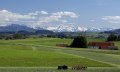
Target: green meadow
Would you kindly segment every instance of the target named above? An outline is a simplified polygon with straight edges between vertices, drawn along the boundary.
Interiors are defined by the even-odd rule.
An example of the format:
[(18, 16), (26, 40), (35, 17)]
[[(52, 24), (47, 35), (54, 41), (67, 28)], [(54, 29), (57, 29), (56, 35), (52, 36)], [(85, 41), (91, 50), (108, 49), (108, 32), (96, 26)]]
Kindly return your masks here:
[[(29, 39), (11, 40), (0, 40), (0, 72), (48, 72), (50, 71), (61, 72), (63, 71), (58, 71), (57, 68), (58, 65), (64, 65), (64, 64), (69, 66), (69, 70), (66, 72), (78, 72), (76, 71), (72, 71), (70, 67), (77, 65), (84, 65), (88, 67), (88, 69), (82, 72), (118, 72), (120, 71), (120, 50), (103, 50), (84, 48), (86, 49), (80, 48), (73, 48), (57, 47), (56, 44), (61, 43), (65, 43), (70, 44), (72, 41), (72, 39), (68, 39), (50, 38), (29, 38)], [(88, 41), (104, 41), (104, 39), (98, 39), (88, 38)], [(120, 49), (120, 42), (115, 42), (115, 43)]]

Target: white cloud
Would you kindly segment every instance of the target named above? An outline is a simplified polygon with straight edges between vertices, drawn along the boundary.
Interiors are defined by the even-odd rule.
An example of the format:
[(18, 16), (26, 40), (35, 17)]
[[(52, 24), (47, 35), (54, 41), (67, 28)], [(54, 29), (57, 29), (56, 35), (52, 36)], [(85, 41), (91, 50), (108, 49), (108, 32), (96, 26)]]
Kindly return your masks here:
[(32, 13), (28, 13), (28, 15), (32, 16), (43, 15), (47, 15), (49, 13), (45, 11), (36, 11)]
[(41, 11), (41, 14), (49, 14), (45, 11)]
[(6, 10), (1, 10), (0, 13), (0, 24), (5, 24), (13, 22), (18, 21), (22, 19), (25, 20), (29, 19), (33, 19), (34, 17), (27, 15), (22, 15), (18, 13), (13, 13)]
[[(45, 15), (45, 16), (39, 16), (39, 13), (37, 12), (36, 16), (39, 16), (38, 19), (36, 22), (34, 22), (34, 25), (40, 25), (45, 23), (51, 23), (51, 22), (60, 22), (60, 23), (67, 23), (68, 21), (67, 20), (68, 18), (78, 18), (78, 16), (74, 12), (56, 12), (56, 13), (51, 13), (50, 15), (47, 15), (47, 16)], [(67, 18), (67, 17), (69, 17)], [(47, 14), (48, 14), (48, 13)], [(37, 15), (38, 14), (38, 15)]]
[(77, 18), (79, 17), (73, 12), (55, 12), (57, 13), (53, 13), (52, 16), (56, 18), (66, 17)]
[(73, 12), (64, 12), (65, 16), (70, 16), (72, 18), (78, 18), (78, 16)]
[(102, 19), (102, 20), (107, 21), (110, 23), (120, 23), (120, 16), (104, 16)]
[(24, 14), (16, 13), (5, 10), (1, 10), (0, 13), (0, 25), (5, 25), (13, 23), (18, 23), (19, 24), (20, 23), (25, 24), (31, 26), (39, 25), (47, 23), (56, 22), (65, 23), (69, 23), (68, 20), (70, 18), (74, 18), (72, 19), (77, 18), (78, 18), (77, 14), (76, 14), (73, 12), (61, 12), (49, 13), (45, 11), (37, 11), (30, 13)]

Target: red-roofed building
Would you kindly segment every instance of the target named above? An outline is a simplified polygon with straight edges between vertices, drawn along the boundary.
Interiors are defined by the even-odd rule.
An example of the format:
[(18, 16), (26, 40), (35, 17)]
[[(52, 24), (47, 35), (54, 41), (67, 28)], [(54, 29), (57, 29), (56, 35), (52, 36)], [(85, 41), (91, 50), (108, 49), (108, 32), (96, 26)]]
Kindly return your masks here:
[(88, 47), (91, 48), (99, 49), (103, 49), (116, 50), (119, 48), (116, 46), (115, 45), (113, 42), (89, 42)]

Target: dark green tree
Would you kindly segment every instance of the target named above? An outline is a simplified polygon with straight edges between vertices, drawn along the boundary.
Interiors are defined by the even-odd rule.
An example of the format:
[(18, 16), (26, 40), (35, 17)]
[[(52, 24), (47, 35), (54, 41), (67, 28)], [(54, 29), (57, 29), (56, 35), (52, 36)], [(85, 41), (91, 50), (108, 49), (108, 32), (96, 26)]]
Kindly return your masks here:
[(107, 39), (107, 41), (117, 41), (118, 38), (117, 35), (113, 34), (110, 34)]
[(85, 36), (81, 36), (74, 38), (74, 39), (70, 46), (71, 47), (83, 48), (87, 48), (87, 41)]
[(118, 35), (117, 40), (118, 41), (120, 41), (120, 35)]

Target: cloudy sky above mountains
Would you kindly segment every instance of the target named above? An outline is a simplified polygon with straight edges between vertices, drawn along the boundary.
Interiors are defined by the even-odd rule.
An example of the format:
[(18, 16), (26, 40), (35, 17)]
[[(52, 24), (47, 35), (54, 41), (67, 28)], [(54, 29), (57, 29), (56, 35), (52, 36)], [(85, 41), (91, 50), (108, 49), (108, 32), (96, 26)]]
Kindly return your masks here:
[(71, 24), (75, 26), (88, 27), (103, 27), (116, 28), (120, 28), (120, 8), (119, 10), (120, 4), (120, 0), (0, 0), (0, 25), (2, 26), (14, 23), (17, 24), (24, 24), (28, 26), (36, 27), (45, 26), (50, 26), (65, 25), (71, 25)]
[[(50, 23), (56, 25), (54, 24), (59, 24), (57, 25), (62, 24), (70, 24), (72, 20), (73, 20), (74, 19), (77, 19), (78, 18), (77, 14), (76, 14), (73, 12), (69, 12), (65, 11), (65, 12), (60, 11), (62, 12), (49, 13), (46, 11), (37, 11), (25, 14), (23, 14), (11, 12), (7, 10), (1, 10), (0, 13), (0, 24), (4, 26), (4, 25), (13, 24), (11, 23), (20, 24), (24, 24), (28, 26), (34, 26), (32, 27), (36, 26), (49, 25)], [(71, 21), (68, 19), (72, 19)]]

